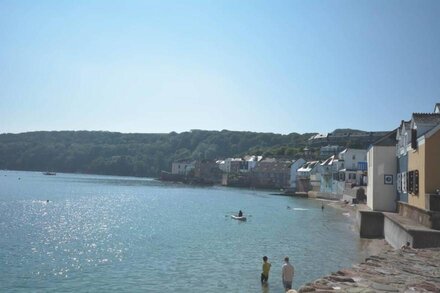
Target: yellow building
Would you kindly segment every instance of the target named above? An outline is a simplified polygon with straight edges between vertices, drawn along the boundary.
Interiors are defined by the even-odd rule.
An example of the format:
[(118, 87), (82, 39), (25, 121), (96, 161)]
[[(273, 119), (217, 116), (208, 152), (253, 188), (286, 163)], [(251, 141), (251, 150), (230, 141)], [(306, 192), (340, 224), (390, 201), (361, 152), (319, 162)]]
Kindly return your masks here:
[(408, 147), (408, 171), (406, 175), (406, 189), (408, 193), (408, 204), (401, 204), (399, 208), (399, 213), (412, 218), (422, 224), (436, 229), (440, 229), (440, 193), (440, 114), (436, 113), (428, 114), (424, 114), (414, 113), (411, 122), (412, 139), (411, 143)]

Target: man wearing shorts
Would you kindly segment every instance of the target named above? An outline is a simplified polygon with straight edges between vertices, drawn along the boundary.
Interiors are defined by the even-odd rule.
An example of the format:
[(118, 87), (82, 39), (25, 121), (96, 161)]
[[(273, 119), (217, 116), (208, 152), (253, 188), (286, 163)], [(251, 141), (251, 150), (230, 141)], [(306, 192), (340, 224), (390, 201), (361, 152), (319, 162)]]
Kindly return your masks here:
[(286, 256), (284, 259), (285, 262), (282, 267), (282, 277), (283, 285), (285, 289), (286, 292), (291, 289), (292, 289), (292, 285), (294, 273), (294, 268), (289, 262), (289, 257)]

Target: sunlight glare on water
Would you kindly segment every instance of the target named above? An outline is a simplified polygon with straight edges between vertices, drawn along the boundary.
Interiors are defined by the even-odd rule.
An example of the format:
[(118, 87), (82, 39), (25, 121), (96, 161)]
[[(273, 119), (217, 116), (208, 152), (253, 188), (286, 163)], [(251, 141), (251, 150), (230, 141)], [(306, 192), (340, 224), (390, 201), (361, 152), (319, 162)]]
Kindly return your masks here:
[[(294, 287), (359, 261), (361, 257), (360, 242), (350, 220), (338, 210), (329, 208), (322, 212), (320, 203), (313, 200), (271, 195), (266, 191), (259, 191), (218, 187), (197, 188), (173, 184), (166, 184), (150, 179), (104, 176), (61, 174), (45, 176), (37, 172), (0, 171), (0, 291), (29, 292), (57, 292), (61, 290), (83, 292), (97, 291), (131, 292), (260, 292), (261, 257), (266, 254), (272, 264), (268, 288), (263, 292), (283, 292), (280, 278), (282, 261), (285, 255), (290, 256), (296, 270)], [(232, 220), (230, 215), (242, 209), (249, 220), (245, 222)]]

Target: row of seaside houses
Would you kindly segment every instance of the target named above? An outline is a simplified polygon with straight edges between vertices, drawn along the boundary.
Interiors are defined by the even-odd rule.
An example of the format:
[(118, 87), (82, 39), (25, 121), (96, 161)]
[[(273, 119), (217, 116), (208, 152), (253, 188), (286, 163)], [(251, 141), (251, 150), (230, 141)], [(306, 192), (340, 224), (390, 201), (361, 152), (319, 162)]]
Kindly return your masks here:
[(170, 178), (175, 179), (193, 177), (203, 179), (203, 182), (212, 182), (212, 184), (220, 184), (228, 186), (233, 186), (282, 189), (291, 193), (306, 193), (310, 191), (321, 193), (341, 195), (346, 187), (365, 185), (367, 181), (366, 170), (366, 150), (352, 149), (345, 149), (323, 161), (307, 161), (301, 158), (296, 160), (287, 160), (251, 155), (240, 158), (227, 158), (223, 160), (211, 161), (190, 161), (184, 160), (173, 162)]
[(367, 205), (372, 211), (392, 212), (412, 220), (429, 228), (440, 230), (440, 103), (436, 104), (432, 113), (413, 113), (411, 119), (407, 121), (402, 120), (398, 127), (373, 144), (368, 151), (368, 172), (369, 176), (367, 196)]

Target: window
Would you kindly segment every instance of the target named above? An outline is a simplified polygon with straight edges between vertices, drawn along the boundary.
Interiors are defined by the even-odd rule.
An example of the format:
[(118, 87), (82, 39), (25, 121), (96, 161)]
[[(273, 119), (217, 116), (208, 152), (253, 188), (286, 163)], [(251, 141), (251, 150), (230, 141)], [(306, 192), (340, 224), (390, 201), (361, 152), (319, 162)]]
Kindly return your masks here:
[(420, 171), (416, 170), (414, 172), (414, 192), (417, 196), (419, 192), (419, 172)]
[(409, 193), (413, 193), (414, 192), (414, 188), (413, 184), (414, 180), (414, 173), (413, 171), (409, 171), (408, 174), (407, 179), (408, 177), (408, 187), (407, 185), (408, 191)]
[(407, 174), (408, 173), (404, 172), (402, 174), (402, 191), (403, 193), (407, 193)]
[(419, 191), (419, 174), (418, 170), (408, 171), (407, 179), (408, 183), (407, 184), (408, 192), (415, 195), (418, 195)]
[(397, 176), (397, 190), (400, 194), (402, 191), (402, 173), (398, 173)]
[(411, 132), (411, 148), (413, 149), (417, 149), (417, 131), (416, 129), (412, 129)]

